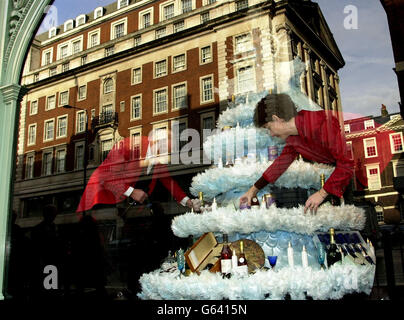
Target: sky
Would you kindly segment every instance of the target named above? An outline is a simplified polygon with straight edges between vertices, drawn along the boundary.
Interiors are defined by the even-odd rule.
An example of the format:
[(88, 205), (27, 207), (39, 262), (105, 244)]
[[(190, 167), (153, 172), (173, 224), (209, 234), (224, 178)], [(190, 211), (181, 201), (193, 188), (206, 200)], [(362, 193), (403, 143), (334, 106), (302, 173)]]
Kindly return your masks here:
[[(316, 0), (320, 7), (346, 63), (344, 67), (339, 71), (341, 95), (343, 111), (347, 114), (345, 119), (360, 116), (380, 115), (381, 104), (386, 104), (389, 113), (399, 112), (398, 100), (400, 102), (397, 79), (393, 69), (395, 65), (386, 14), (379, 0)], [(80, 14), (90, 12), (97, 7), (111, 4), (115, 0), (56, 0), (53, 4), (38, 31), (39, 34), (48, 30), (51, 23), (54, 18), (57, 26), (71, 18), (75, 18)], [(354, 17), (355, 9), (358, 17), (357, 22), (349, 18)], [(347, 28), (346, 21), (351, 22), (351, 28)], [(355, 116), (349, 115), (349, 113), (357, 114)], [(344, 9), (349, 10), (344, 13)]]

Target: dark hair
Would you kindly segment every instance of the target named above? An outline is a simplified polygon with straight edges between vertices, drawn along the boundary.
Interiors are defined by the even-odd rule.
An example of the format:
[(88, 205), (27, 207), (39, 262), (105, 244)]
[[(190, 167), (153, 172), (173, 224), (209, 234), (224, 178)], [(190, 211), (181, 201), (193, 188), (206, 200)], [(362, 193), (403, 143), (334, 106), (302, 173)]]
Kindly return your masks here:
[(275, 115), (284, 120), (288, 121), (297, 115), (296, 107), (289, 95), (281, 93), (282, 94), (269, 94), (259, 101), (255, 110), (254, 115), (254, 125), (257, 127), (262, 127), (266, 123), (272, 121), (272, 116)]

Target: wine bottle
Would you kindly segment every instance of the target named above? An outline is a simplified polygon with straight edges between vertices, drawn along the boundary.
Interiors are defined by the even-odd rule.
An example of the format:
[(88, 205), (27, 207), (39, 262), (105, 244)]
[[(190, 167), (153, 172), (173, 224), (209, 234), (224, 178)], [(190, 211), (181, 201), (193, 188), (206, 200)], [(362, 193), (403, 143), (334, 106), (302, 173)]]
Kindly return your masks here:
[(200, 192), (198, 193), (200, 202), (200, 207), (203, 207), (204, 206), (203, 193), (204, 192)]
[(227, 277), (228, 279), (231, 275), (232, 265), (232, 253), (228, 243), (228, 236), (227, 234), (223, 234), (223, 247), (221, 253), (221, 272), (223, 277)]
[(246, 258), (244, 252), (244, 245), (243, 241), (240, 241), (240, 254), (238, 258), (238, 271), (240, 275), (248, 275), (248, 266)]
[(257, 196), (254, 196), (251, 200), (251, 208), (259, 208), (260, 206)]
[(336, 245), (334, 237), (335, 235), (335, 230), (332, 228), (331, 227), (329, 231), (330, 235), (330, 245), (327, 252), (327, 261), (328, 267), (342, 260), (341, 254)]

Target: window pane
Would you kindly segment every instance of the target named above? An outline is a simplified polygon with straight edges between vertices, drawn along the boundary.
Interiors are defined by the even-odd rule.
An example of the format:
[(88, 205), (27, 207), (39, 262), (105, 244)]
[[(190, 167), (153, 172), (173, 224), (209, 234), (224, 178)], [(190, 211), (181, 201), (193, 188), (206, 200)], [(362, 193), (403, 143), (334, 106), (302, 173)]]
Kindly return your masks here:
[(166, 60), (162, 60), (164, 61), (157, 62), (155, 65), (155, 76), (157, 77), (166, 75)]
[(213, 99), (213, 87), (212, 78), (206, 78), (202, 80), (203, 93), (202, 91), (203, 102), (204, 101), (208, 101)]
[(164, 19), (166, 20), (171, 18), (174, 17), (174, 4), (170, 4), (172, 5), (165, 6), (163, 10), (164, 14)]
[(186, 88), (185, 84), (184, 84), (174, 87), (174, 108), (186, 108), (187, 106), (187, 101)]
[(166, 89), (162, 89), (164, 90), (160, 90), (155, 93), (155, 113), (159, 113), (167, 111), (167, 93)]
[(140, 118), (141, 105), (141, 101), (140, 97), (134, 97), (132, 100), (132, 118), (135, 119)]
[(207, 47), (205, 47), (201, 49), (201, 62), (204, 63), (211, 61), (211, 47), (209, 46)]
[(182, 55), (175, 56), (174, 59), (174, 65), (173, 70), (176, 71), (182, 70), (185, 69), (185, 54), (180, 54)]

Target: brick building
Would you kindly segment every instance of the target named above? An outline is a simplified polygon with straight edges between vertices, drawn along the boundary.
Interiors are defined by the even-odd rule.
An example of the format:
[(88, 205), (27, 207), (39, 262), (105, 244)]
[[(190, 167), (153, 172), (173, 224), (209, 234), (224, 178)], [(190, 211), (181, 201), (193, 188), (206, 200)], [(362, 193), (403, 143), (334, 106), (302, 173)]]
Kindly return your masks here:
[[(126, 137), (133, 137), (133, 149), (138, 148), (137, 142), (140, 135), (146, 135), (154, 129), (164, 140), (168, 130), (176, 123), (182, 128), (193, 128), (199, 131), (205, 128), (214, 128), (219, 112), (225, 108), (233, 95), (238, 96), (282, 86), (277, 77), (279, 63), (289, 61), (298, 56), (306, 63), (306, 73), (300, 78), (302, 91), (324, 108), (334, 110), (337, 115), (341, 110), (338, 71), (345, 63), (318, 5), (310, 1), (296, 0), (269, 1), (255, 0), (231, 1), (193, 0), (136, 1), (125, 0), (112, 2), (109, 6), (97, 8), (35, 37), (28, 55), (21, 83), (29, 89), (22, 102), (18, 147), (17, 171), (14, 195), (14, 207), (19, 213), (19, 225), (30, 227), (39, 221), (42, 206), (47, 203), (55, 203), (63, 214), (58, 216), (57, 223), (76, 222), (75, 210), (83, 189), (83, 174), (87, 180), (115, 143)], [(187, 192), (192, 176), (204, 169), (207, 165), (196, 164), (187, 166), (179, 164), (170, 166), (171, 173)], [(114, 207), (96, 211), (98, 219), (118, 220)], [(161, 200), (170, 213), (179, 213), (182, 209), (169, 198)], [(75, 108), (66, 109), (65, 104)]]
[(347, 144), (349, 153), (355, 162), (355, 193), (357, 198), (363, 198), (376, 206), (377, 218), (379, 224), (397, 224), (404, 219), (403, 210), (403, 190), (397, 185), (396, 181), (404, 176), (404, 153), (403, 140), (404, 122), (399, 113), (389, 114), (383, 105), (381, 116), (371, 116), (347, 120), (344, 123)]

